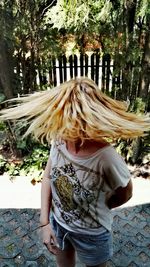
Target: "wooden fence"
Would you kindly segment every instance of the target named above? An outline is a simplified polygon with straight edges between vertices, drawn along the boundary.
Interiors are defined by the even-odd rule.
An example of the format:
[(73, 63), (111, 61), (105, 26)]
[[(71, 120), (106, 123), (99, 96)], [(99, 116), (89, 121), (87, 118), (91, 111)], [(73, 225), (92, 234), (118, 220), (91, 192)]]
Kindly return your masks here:
[(51, 67), (47, 74), (46, 75), (46, 79), (47, 83), (56, 86), (65, 81), (67, 81), (75, 77), (86, 76), (94, 80), (99, 87), (100, 87), (102, 91), (106, 93), (110, 92), (114, 91), (113, 92), (117, 90), (117, 88), (121, 89), (121, 75), (116, 76), (115, 74), (114, 76), (114, 66), (113, 62), (110, 57), (111, 56), (107, 54), (102, 57), (101, 58), (99, 53), (94, 53), (92, 54), (88, 54), (72, 55), (67, 58), (65, 55), (62, 56), (57, 59), (56, 58), (52, 58), (50, 63)]

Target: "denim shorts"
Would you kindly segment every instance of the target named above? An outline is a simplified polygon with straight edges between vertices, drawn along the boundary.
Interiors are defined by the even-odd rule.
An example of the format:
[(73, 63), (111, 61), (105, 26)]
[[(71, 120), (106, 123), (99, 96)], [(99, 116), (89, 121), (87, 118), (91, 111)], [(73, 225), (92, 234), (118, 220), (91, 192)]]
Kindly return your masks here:
[(56, 222), (56, 221), (53, 216), (51, 219), (51, 223), (59, 245), (60, 249), (65, 250), (69, 249), (70, 245), (71, 247), (73, 246), (75, 250), (80, 261), (85, 264), (88, 265), (92, 266), (104, 263), (108, 261), (112, 256), (113, 255), (112, 234), (106, 228), (106, 231), (101, 234), (96, 235), (92, 235), (76, 233), (69, 231), (65, 229), (60, 225)]

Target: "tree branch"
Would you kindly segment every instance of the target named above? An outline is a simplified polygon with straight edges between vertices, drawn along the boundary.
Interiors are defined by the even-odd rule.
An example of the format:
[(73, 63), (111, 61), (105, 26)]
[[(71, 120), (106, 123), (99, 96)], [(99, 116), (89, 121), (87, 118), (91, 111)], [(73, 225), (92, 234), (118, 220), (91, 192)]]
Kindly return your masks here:
[(40, 17), (42, 17), (47, 9), (48, 9), (54, 4), (55, 0), (54, 0), (45, 8), (44, 8)]

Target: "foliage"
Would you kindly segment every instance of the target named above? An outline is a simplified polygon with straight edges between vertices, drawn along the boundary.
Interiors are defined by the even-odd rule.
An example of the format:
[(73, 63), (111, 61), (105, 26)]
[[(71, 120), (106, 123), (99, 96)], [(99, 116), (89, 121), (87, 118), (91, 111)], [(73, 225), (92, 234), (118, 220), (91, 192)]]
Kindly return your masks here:
[(5, 95), (2, 93), (0, 93), (0, 103), (4, 101), (5, 99)]
[(6, 126), (4, 122), (0, 122), (0, 132), (4, 131), (6, 128)]
[[(131, 97), (139, 81), (141, 69), (141, 64), (145, 34), (148, 29), (146, 22), (147, 18), (150, 13), (150, 5), (148, 0), (127, 1), (123, 0), (119, 1), (105, 0), (74, 1), (70, 0), (51, 1), (41, 0), (23, 1), (21, 0), (7, 1), (2, 0), (0, 6), (2, 14), (0, 23), (7, 46), (11, 47), (16, 71), (14, 79), (15, 84), (12, 86), (16, 88), (15, 94), (20, 93), (26, 93), (47, 88), (50, 85), (45, 76), (45, 71), (51, 68), (51, 57), (60, 55), (66, 52), (68, 46), (66, 45), (71, 33), (75, 38), (76, 46), (81, 51), (82, 49), (86, 50), (86, 43), (95, 39), (99, 42), (102, 52), (111, 54), (115, 62), (116, 67), (114, 71), (119, 73), (120, 69), (124, 68), (126, 78), (130, 84), (132, 90), (127, 90), (127, 94), (130, 91)], [(36, 78), (38, 74), (40, 81), (38, 84)]]
[[(12, 149), (12, 143), (10, 143), (10, 141), (8, 137), (8, 133), (7, 124), (3, 123), (0, 124), (0, 130), (2, 134), (1, 141), (1, 145), (0, 166), (0, 174), (7, 173), (12, 177), (15, 176), (29, 176), (36, 181), (41, 179), (42, 173), (47, 161), (49, 153), (49, 149), (45, 144), (45, 146), (40, 144), (30, 136), (26, 138), (22, 139), (22, 134), (26, 131), (27, 125), (25, 122), (18, 122), (11, 125), (11, 131), (16, 141), (16, 148), (20, 151), (19, 156), (15, 154), (14, 149)], [(5, 139), (4, 137), (5, 134)]]
[[(150, 158), (150, 131), (146, 136), (137, 138), (133, 140), (121, 140), (120, 138), (116, 144), (116, 149), (118, 153), (119, 153), (125, 158), (126, 162), (130, 162), (132, 164), (138, 163), (141, 164), (144, 159), (145, 155), (149, 155), (148, 157)], [(143, 98), (136, 98), (136, 100), (132, 103), (130, 103), (129, 107), (129, 111), (135, 112), (135, 113), (139, 114), (143, 114), (145, 111), (145, 102), (141, 99)]]
[(140, 164), (144, 162), (146, 157), (148, 160), (146, 161), (149, 161), (150, 159), (150, 132), (147, 136), (140, 138), (139, 138), (132, 140), (118, 140), (117, 144), (116, 145), (116, 151), (124, 157), (125, 161), (131, 164)]
[(141, 114), (145, 112), (145, 105), (146, 103), (141, 99), (143, 98), (137, 97), (134, 102), (130, 104), (130, 106), (129, 110), (140, 114), (141, 112)]
[(35, 180), (36, 181), (41, 180), (42, 175), (43, 171), (44, 168), (48, 159), (49, 151), (50, 150), (46, 147), (38, 145), (38, 148), (37, 146), (33, 147), (33, 151), (27, 156), (22, 159), (23, 160), (18, 161), (14, 159), (15, 160), (8, 160), (1, 155), (0, 156), (0, 172), (1, 174), (6, 173), (10, 175), (11, 177), (16, 176), (28, 176)]
[(7, 165), (7, 161), (1, 154), (0, 156), (0, 175), (2, 175), (7, 168), (6, 165)]
[[(61, 0), (57, 2), (57, 5), (48, 10), (46, 14), (46, 22), (53, 25), (52, 26), (53, 28), (57, 28), (59, 30), (63, 28), (70, 31), (77, 32), (75, 31), (80, 31), (86, 29), (88, 32), (92, 27), (94, 28), (94, 32), (96, 32), (97, 23), (101, 22), (105, 22), (109, 18), (111, 6), (112, 6), (110, 1), (105, 1), (99, 0), (95, 1), (91, 0), (86, 2), (87, 1), (82, 0), (78, 1), (69, 1), (69, 3), (65, 0)], [(60, 19), (61, 16), (61, 21)]]
[[(89, 42), (94, 51), (94, 39), (98, 42), (101, 55), (109, 53), (114, 63), (114, 67), (112, 75), (112, 79), (118, 74), (122, 74), (122, 88), (116, 88), (116, 96), (125, 100), (130, 99), (130, 110), (137, 112), (142, 112), (150, 108), (150, 99), (149, 84), (144, 81), (149, 79), (149, 63), (150, 65), (148, 40), (150, 17), (150, 2), (147, 0), (115, 0), (90, 0), (86, 1), (82, 0), (77, 1), (67, 0), (52, 1), (46, 0), (2, 0), (0, 3), (0, 35), (6, 49), (3, 59), (8, 60), (8, 66), (12, 64), (13, 74), (13, 78), (10, 83), (12, 90), (13, 96), (31, 93), (37, 90), (45, 90), (53, 85), (53, 80), (48, 80), (46, 76), (46, 72), (52, 69), (51, 59), (67, 52), (69, 42), (72, 42), (71, 38), (73, 38), (73, 43), (71, 52), (78, 50), (86, 53)], [(22, 135), (28, 125), (14, 125), (7, 122), (7, 133), (9, 138), (5, 138), (6, 144), (10, 139), (9, 143), (14, 142), (12, 149), (17, 148), (25, 156), (31, 153), (32, 149), (35, 145), (32, 138), (22, 139)], [(130, 140), (126, 142), (118, 140), (118, 148), (125, 156), (128, 161), (133, 157), (134, 145)], [(2, 82), (9, 80), (9, 71), (5, 71), (6, 75), (2, 80), (0, 76), (0, 102), (4, 100), (4, 97), (7, 97)], [(19, 173), (21, 168), (13, 165), (14, 163), (7, 165), (6, 159), (1, 159), (2, 168), (10, 169), (10, 173), (14, 173), (14, 169)], [(147, 139), (143, 138), (139, 143), (138, 147), (145, 149), (145, 143)], [(38, 166), (38, 159), (34, 163), (34, 157), (25, 164), (29, 165), (29, 161), (32, 166)], [(0, 123), (0, 130), (6, 130), (5, 125)], [(145, 86), (143, 91), (142, 85)], [(2, 49), (0, 55), (2, 57)]]

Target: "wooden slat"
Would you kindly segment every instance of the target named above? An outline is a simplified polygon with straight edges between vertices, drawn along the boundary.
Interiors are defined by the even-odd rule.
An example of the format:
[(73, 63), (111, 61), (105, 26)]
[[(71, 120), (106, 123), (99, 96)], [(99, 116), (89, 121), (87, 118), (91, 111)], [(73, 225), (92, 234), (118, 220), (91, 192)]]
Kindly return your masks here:
[(55, 87), (57, 84), (56, 71), (56, 60), (53, 56), (52, 62), (53, 68), (53, 83)]
[(58, 62), (59, 60), (59, 73), (60, 79), (60, 83), (63, 83), (64, 79), (63, 81), (63, 70), (62, 61), (62, 57), (59, 57)]
[(105, 90), (105, 58), (103, 55), (102, 62), (102, 78), (101, 89), (103, 93)]
[(52, 69), (49, 69), (49, 84), (52, 85), (53, 84), (52, 79)]
[(77, 57), (78, 56), (74, 55), (74, 74), (76, 78), (78, 73), (77, 68), (78, 68), (77, 63)]
[(48, 71), (49, 75), (49, 84), (52, 85), (53, 85), (52, 71), (52, 66), (53, 68), (52, 63), (52, 59), (50, 57), (50, 67)]
[(83, 66), (84, 55), (82, 54), (80, 54), (80, 75), (83, 76), (84, 76), (84, 64)]
[(94, 60), (95, 56), (94, 52), (91, 56), (91, 79), (94, 80)]
[(69, 58), (70, 72), (70, 77), (73, 78), (73, 58), (72, 54)]
[(98, 53), (96, 53), (96, 67), (95, 80), (96, 84), (99, 85), (99, 66), (100, 54)]
[(66, 67), (67, 60), (65, 55), (63, 55), (62, 60), (63, 58), (63, 63), (64, 77), (64, 81), (68, 80), (67, 79), (67, 65)]
[(110, 56), (108, 53), (105, 57), (106, 63), (107, 61), (106, 74), (106, 93), (109, 93), (109, 89), (110, 77)]
[(89, 55), (85, 54), (85, 76), (88, 76), (88, 56)]

